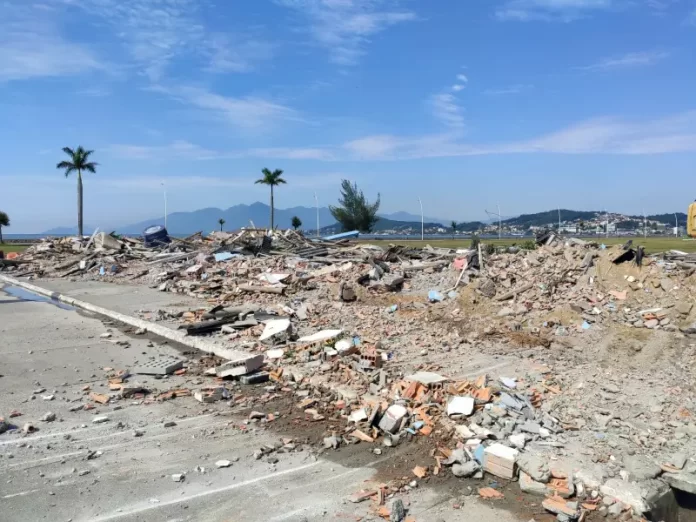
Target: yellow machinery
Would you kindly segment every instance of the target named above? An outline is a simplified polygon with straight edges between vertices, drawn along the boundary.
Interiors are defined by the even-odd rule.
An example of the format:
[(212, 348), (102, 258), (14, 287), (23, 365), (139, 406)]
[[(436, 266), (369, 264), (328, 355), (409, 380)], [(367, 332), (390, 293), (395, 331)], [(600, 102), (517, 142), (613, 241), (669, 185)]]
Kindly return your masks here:
[(689, 237), (696, 238), (696, 201), (690, 205), (687, 212), (687, 234)]

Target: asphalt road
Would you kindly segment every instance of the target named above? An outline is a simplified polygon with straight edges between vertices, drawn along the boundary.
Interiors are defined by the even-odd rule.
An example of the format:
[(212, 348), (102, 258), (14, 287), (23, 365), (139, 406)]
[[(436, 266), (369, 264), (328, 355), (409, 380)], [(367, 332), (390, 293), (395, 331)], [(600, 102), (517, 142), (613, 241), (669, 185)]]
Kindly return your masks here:
[[(159, 354), (181, 356), (173, 347), (140, 337), (128, 337), (112, 327), (109, 340), (99, 337), (110, 329), (97, 318), (47, 302), (28, 301), (0, 289), (0, 416), (19, 426), (32, 422), (39, 430), (27, 436), (14, 430), (0, 435), (0, 521), (31, 521), (216, 521), (311, 521), (377, 519), (370, 511), (369, 501), (357, 505), (346, 500), (374, 476), (378, 460), (369, 467), (350, 467), (319, 457), (309, 450), (277, 454), (278, 463), (253, 459), (253, 452), (263, 445), (276, 443), (283, 434), (238, 429), (243, 419), (234, 417), (224, 403), (206, 406), (189, 397), (154, 403), (125, 399), (88, 411), (69, 411), (72, 407), (86, 403), (84, 387), (99, 393), (108, 393), (105, 368), (126, 369)], [(421, 487), (408, 496), (412, 516), (419, 522), (474, 520), (504, 522), (520, 520), (518, 516), (467, 496), (465, 509), (453, 510), (452, 494)], [(125, 313), (145, 307), (187, 305), (180, 298), (143, 290), (141, 294), (110, 285), (81, 286), (62, 281), (52, 289), (81, 294), (81, 298), (91, 297), (99, 305)], [(152, 377), (138, 375), (130, 380), (160, 391), (196, 384), (184, 376), (157, 380)], [(233, 462), (230, 468), (217, 469), (214, 463), (222, 458)], [(40, 419), (51, 411), (57, 420), (43, 423)], [(172, 474), (185, 473), (184, 482), (173, 482)], [(103, 415), (109, 419), (101, 425), (92, 422)], [(21, 417), (7, 418), (13, 409), (22, 413)], [(175, 426), (164, 428), (165, 421), (175, 421)], [(117, 341), (130, 341), (126, 347)]]

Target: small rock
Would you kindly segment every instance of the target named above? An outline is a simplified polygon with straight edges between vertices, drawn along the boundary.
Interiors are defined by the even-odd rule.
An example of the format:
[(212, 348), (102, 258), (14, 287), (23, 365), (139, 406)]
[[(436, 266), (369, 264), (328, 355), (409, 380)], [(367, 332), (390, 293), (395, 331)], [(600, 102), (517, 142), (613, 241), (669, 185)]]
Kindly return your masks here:
[(401, 499), (395, 499), (392, 504), (390, 516), (390, 522), (401, 522), (406, 518), (406, 514), (403, 502)]
[(232, 465), (231, 461), (227, 460), (220, 460), (215, 463), (215, 464), (217, 468), (228, 468)]
[(56, 414), (51, 412), (47, 412), (41, 419), (41, 421), (46, 422), (52, 422), (56, 420)]
[(463, 478), (468, 478), (474, 475), (479, 471), (480, 467), (478, 463), (474, 461), (470, 461), (463, 464), (457, 463), (452, 466), (452, 472), (456, 477)]
[(110, 420), (108, 416), (97, 416), (99, 417), (95, 417), (92, 421), (93, 424), (100, 424), (108, 422)]
[(331, 436), (323, 439), (323, 444), (325, 449), (337, 449), (340, 445), (341, 441), (342, 440), (335, 436)]
[(171, 475), (171, 479), (175, 482), (184, 482), (185, 478), (185, 476), (183, 473), (179, 473), (177, 474), (173, 474)]
[(176, 422), (172, 421), (167, 421), (163, 423), (163, 427), (166, 428), (168, 428), (173, 427), (177, 425)]

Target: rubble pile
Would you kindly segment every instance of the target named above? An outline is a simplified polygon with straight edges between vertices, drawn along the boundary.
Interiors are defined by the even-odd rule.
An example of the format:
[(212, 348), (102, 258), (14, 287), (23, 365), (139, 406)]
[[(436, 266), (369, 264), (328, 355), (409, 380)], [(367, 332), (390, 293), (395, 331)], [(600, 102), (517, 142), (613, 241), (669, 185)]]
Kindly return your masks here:
[[(310, 240), (297, 233), (248, 230), (237, 234), (215, 233), (205, 238), (199, 235), (151, 248), (134, 239), (95, 234), (86, 246), (72, 239), (46, 241), (27, 250), (12, 271), (42, 277), (76, 277), (147, 286), (200, 299), (200, 306), (184, 311), (142, 311), (143, 317), (153, 321), (174, 319), (187, 335), (208, 336), (249, 354), (232, 361), (207, 360), (201, 387), (189, 393), (202, 403), (213, 404), (230, 398), (226, 380), (235, 379), (240, 386), (263, 383), (271, 397), (290, 396), (302, 421), (320, 426), (325, 451), (360, 442), (381, 453), (424, 436), (434, 445), (430, 462), (419, 462), (412, 472), (418, 481), (443, 474), (475, 480), (491, 476), (518, 483), (523, 492), (544, 497), (542, 506), (561, 521), (582, 520), (590, 513), (676, 522), (673, 489), (696, 494), (696, 444), (695, 401), (686, 393), (692, 390), (694, 344), (685, 349), (682, 363), (653, 365), (649, 355), (662, 349), (659, 343), (688, 341), (684, 335), (695, 333), (693, 312), (695, 257), (678, 252), (649, 257), (631, 244), (614, 247), (548, 235), (534, 251), (509, 248), (485, 256), (481, 250), (417, 249)], [(483, 355), (511, 354), (519, 359), (514, 374), (500, 375), (490, 371), (464, 371), (464, 363)], [(618, 335), (634, 336), (628, 355), (612, 353), (608, 343)], [(495, 487), (480, 487), (479, 496), (493, 500), (504, 494)], [(358, 493), (356, 501), (385, 497), (379, 488)], [(644, 366), (621, 367), (619, 359), (639, 359)], [(267, 422), (275, 414), (258, 413)]]

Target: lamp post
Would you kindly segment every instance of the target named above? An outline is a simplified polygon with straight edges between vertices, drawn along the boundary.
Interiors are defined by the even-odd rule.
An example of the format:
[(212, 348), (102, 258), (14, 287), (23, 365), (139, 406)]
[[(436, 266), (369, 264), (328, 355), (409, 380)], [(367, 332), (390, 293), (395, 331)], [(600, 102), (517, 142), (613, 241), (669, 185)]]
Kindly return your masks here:
[(163, 186), (164, 207), (164, 226), (166, 229), (167, 225), (167, 194), (165, 184), (163, 181), (161, 184), (162, 188)]
[(316, 209), (316, 226), (317, 230), (316, 232), (318, 238), (320, 235), (320, 230), (319, 211), (318, 198), (316, 192), (314, 192), (315, 203)]
[(420, 197), (418, 198), (419, 202), (421, 211), (421, 239), (423, 242), (424, 238), (424, 218), (422, 202)]

